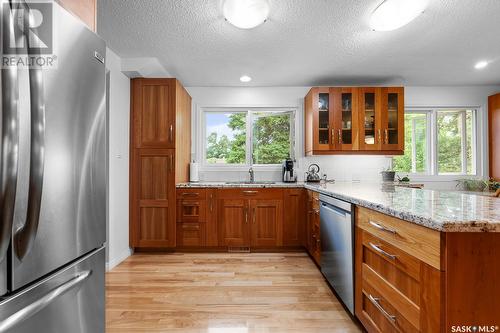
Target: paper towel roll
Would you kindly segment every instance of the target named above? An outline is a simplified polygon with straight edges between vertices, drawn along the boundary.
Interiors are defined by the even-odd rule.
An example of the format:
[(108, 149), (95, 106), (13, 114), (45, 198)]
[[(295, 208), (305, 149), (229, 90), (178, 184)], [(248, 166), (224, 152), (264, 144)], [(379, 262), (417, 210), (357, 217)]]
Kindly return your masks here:
[(195, 162), (191, 162), (190, 165), (190, 181), (193, 182), (198, 182), (199, 180), (199, 164)]

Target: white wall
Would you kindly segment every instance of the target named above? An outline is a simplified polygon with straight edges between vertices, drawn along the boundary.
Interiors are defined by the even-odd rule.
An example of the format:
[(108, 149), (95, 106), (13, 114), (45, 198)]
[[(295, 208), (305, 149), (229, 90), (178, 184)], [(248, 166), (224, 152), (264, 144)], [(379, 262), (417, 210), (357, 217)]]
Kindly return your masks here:
[[(297, 149), (297, 162), (299, 170), (299, 180), (303, 177), (303, 173), (309, 164), (314, 163), (319, 164), (328, 177), (341, 181), (359, 180), (364, 181), (378, 181), (380, 177), (379, 172), (389, 166), (391, 158), (383, 156), (350, 156), (345, 155), (333, 156), (304, 157), (303, 140), (303, 99), (310, 87), (188, 87), (187, 89), (193, 98), (193, 156), (196, 161), (200, 162), (201, 154), (198, 136), (201, 130), (200, 117), (201, 109), (205, 107), (295, 107), (297, 111), (296, 139)], [(479, 159), (483, 162), (480, 168), (482, 176), (487, 174), (487, 149), (486, 144), (487, 130), (487, 96), (500, 91), (500, 87), (477, 86), (473, 87), (413, 87), (405, 87), (405, 107), (445, 107), (470, 106), (479, 108), (479, 131), (481, 139), (479, 153)], [(248, 176), (247, 170), (233, 170), (225, 172), (211, 171), (201, 168), (200, 175), (200, 180), (211, 181), (246, 180)], [(256, 169), (256, 180), (280, 180), (280, 171), (265, 169)], [(427, 187), (454, 188), (455, 182), (442, 182), (426, 183)]]
[(108, 175), (108, 240), (107, 244), (108, 254), (107, 268), (111, 269), (130, 255), (131, 251), (129, 247), (129, 155), (130, 101), (130, 80), (121, 71), (121, 59), (113, 51), (107, 48), (106, 67), (109, 72), (109, 79), (108, 142), (109, 146), (108, 151), (109, 156), (108, 165), (109, 170)]

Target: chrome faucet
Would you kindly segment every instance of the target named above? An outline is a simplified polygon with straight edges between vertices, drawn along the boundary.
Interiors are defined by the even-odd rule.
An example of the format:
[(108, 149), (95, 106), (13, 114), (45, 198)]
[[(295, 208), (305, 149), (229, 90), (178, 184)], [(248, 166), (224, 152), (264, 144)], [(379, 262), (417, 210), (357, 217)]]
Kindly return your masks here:
[(250, 167), (248, 171), (250, 176), (250, 182), (252, 182), (253, 184), (254, 180), (254, 171), (252, 167)]

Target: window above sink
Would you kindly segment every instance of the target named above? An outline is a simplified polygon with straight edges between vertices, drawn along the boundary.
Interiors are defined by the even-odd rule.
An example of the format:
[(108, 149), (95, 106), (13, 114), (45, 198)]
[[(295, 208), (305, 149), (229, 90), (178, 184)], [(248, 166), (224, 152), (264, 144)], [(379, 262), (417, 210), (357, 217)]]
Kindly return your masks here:
[(201, 132), (197, 144), (202, 167), (206, 169), (215, 169), (219, 168), (227, 170), (233, 168), (244, 170), (251, 166), (266, 168), (274, 168), (281, 167), (283, 160), (295, 157), (295, 109), (287, 108), (205, 108), (201, 110)]

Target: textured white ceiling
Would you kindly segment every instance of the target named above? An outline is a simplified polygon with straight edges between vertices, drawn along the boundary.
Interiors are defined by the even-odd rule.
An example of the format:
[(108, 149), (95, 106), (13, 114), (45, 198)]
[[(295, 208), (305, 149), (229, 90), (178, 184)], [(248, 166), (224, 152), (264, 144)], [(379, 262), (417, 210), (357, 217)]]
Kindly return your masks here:
[[(475, 85), (500, 84), (500, 0), (431, 0), (426, 12), (405, 27), (391, 32), (373, 32), (368, 27), (369, 15), (382, 0), (270, 0), (271, 8), (270, 18), (266, 23), (252, 30), (241, 30), (229, 24), (221, 15), (221, 0), (98, 0), (98, 32), (116, 52), (125, 57), (157, 57), (170, 74), (178, 78), (187, 86), (297, 86), (343, 84), (371, 84), (398, 83), (408, 85)], [(497, 60), (481, 71), (475, 70), (473, 65), (480, 59)], [(239, 83), (239, 76), (249, 74), (254, 80), (249, 84)]]

